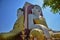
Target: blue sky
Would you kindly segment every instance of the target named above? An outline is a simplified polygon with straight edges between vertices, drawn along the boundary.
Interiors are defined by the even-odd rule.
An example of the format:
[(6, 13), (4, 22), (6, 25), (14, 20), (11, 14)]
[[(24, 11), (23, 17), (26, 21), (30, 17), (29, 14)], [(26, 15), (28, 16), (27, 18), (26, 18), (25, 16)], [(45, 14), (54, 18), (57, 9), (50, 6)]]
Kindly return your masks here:
[[(13, 29), (13, 26), (15, 22), (17, 19), (17, 10), (18, 8), (22, 8), (25, 2), (27, 2), (31, 3), (35, 5), (35, 4), (41, 6), (41, 8), (43, 4), (43, 0), (32, 0), (34, 1), (30, 0), (0, 0), (0, 32), (7, 32)], [(60, 15), (58, 14), (54, 14), (51, 12), (49, 7), (46, 7), (44, 10), (42, 7), (42, 11), (47, 23), (49, 28), (53, 30), (60, 31)]]

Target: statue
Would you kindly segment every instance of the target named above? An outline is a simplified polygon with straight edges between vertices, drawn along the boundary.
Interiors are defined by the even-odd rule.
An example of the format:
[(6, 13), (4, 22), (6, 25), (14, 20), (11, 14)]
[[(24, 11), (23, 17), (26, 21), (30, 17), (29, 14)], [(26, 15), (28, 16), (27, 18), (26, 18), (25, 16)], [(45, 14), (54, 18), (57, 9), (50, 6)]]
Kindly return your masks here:
[[(52, 31), (49, 31), (49, 28), (48, 27), (42, 13), (41, 7), (37, 5), (33, 5), (27, 2), (25, 4), (23, 8), (20, 8), (17, 10), (17, 19), (12, 30), (10, 32), (7, 32), (7, 33), (0, 33), (0, 40), (53, 40), (50, 38), (53, 37), (54, 40), (54, 35), (58, 35), (53, 33)], [(51, 34), (54, 34), (54, 35)], [(51, 32), (52, 32), (52, 33)], [(60, 35), (60, 34), (59, 34)], [(55, 37), (56, 37), (56, 36)], [(59, 36), (60, 37), (60, 36)], [(58, 37), (57, 37), (58, 38)]]
[[(7, 34), (4, 33), (4, 34), (1, 35), (1, 38), (0, 38), (1, 40), (7, 40), (7, 39), (10, 40), (11, 39), (11, 40), (16, 40), (17, 37), (15, 36), (20, 35), (20, 36), (18, 36), (18, 39), (19, 39), (19, 37), (22, 38), (21, 40), (25, 40), (25, 39), (28, 40), (29, 39), (29, 34), (33, 36), (33, 38), (36, 37), (39, 39), (39, 37), (41, 36), (42, 38), (41, 40), (43, 40), (44, 39), (43, 32), (44, 30), (42, 31), (42, 27), (40, 25), (37, 25), (37, 23), (36, 23), (37, 21), (34, 23), (35, 19), (37, 19), (40, 20), (42, 16), (43, 18), (42, 11), (41, 11), (41, 8), (38, 6), (37, 5), (32, 5), (28, 3), (28, 4), (26, 4), (25, 10), (22, 9), (20, 8), (18, 9), (18, 11), (17, 11), (17, 17), (18, 17), (15, 24), (14, 24), (14, 27), (12, 31), (10, 31), (10, 33), (7, 33)], [(32, 35), (32, 33), (34, 33), (34, 31), (38, 31), (37, 34), (40, 34), (40, 36), (36, 35), (36, 36), (33, 36), (33, 35), (35, 35), (35, 34)], [(30, 19), (28, 20), (28, 27), (27, 27), (27, 19)], [(27, 9), (28, 7), (32, 7), (29, 10)], [(9, 35), (9, 36), (6, 36), (6, 35)], [(5, 35), (6, 37), (4, 38)], [(24, 13), (24, 11), (26, 12)], [(29, 30), (31, 31), (29, 32)], [(28, 11), (31, 11), (31, 12)], [(21, 34), (18, 34), (21, 33)], [(28, 5), (30, 5), (28, 6)], [(31, 12), (33, 12), (31, 13)], [(26, 17), (24, 18), (24, 17)], [(29, 17), (27, 18), (27, 17)], [(24, 23), (26, 23), (24, 24)], [(33, 32), (32, 31), (33, 30)], [(39, 31), (39, 30), (41, 30)], [(40, 32), (42, 32), (40, 33)], [(29, 13), (29, 14), (28, 14)], [(24, 20), (25, 20), (25, 21)], [(40, 23), (39, 23), (40, 24)], [(25, 26), (26, 25), (26, 26)], [(26, 29), (27, 28), (27, 29)], [(23, 32), (22, 31), (23, 31)], [(36, 33), (36, 32), (35, 32)], [(11, 38), (10, 38), (11, 37)], [(12, 37), (13, 37), (13, 38)], [(15, 38), (15, 39), (14, 39)]]
[[(32, 14), (29, 14), (29, 19), (30, 17), (29, 22), (29, 26), (31, 30), (32, 28), (32, 30), (36, 28), (36, 29), (43, 30), (46, 37), (47, 36), (48, 38), (48, 34), (50, 36), (48, 31), (48, 27), (47, 29), (44, 25), (35, 23), (34, 25), (34, 20), (36, 19), (41, 20), (42, 17), (43, 19), (42, 10), (41, 12), (41, 7), (37, 5), (36, 4), (32, 10)], [(42, 27), (43, 26), (45, 27)], [(43, 33), (42, 32), (42, 34), (43, 34)], [(46, 36), (46, 34), (47, 34), (47, 35)], [(50, 37), (49, 38), (50, 40)], [(43, 38), (42, 37), (42, 39), (43, 39)], [(41, 40), (41, 39), (40, 38), (40, 40)]]

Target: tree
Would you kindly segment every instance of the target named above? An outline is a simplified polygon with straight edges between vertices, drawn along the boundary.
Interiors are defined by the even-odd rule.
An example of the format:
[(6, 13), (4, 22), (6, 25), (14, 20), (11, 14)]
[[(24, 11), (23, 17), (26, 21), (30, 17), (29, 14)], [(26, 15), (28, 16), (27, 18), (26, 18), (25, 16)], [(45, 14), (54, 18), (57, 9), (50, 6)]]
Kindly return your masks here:
[(50, 7), (52, 12), (55, 13), (59, 13), (60, 11), (60, 0), (44, 0), (43, 6), (44, 8), (48, 6)]

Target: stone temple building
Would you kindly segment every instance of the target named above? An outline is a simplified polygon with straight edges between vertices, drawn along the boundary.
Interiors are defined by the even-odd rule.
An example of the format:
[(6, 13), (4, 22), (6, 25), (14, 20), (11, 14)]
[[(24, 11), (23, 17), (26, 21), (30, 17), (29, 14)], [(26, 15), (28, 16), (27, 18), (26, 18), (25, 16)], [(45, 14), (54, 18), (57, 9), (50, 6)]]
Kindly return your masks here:
[(17, 19), (12, 30), (9, 32), (4, 33), (0, 33), (0, 40), (60, 40), (60, 32), (58, 31), (54, 31), (50, 29), (49, 29), (47, 25), (44, 17), (43, 16), (42, 10), (40, 6), (31, 4), (27, 2), (26, 2), (23, 7), (24, 8), (19, 8), (17, 11)]

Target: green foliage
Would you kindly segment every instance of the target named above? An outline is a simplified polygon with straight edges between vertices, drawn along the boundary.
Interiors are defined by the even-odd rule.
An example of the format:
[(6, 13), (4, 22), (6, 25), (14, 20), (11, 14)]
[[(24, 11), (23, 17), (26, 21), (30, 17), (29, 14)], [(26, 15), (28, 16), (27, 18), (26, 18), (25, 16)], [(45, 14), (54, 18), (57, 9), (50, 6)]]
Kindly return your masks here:
[(43, 6), (44, 8), (48, 6), (50, 7), (52, 12), (57, 13), (60, 11), (60, 0), (44, 0)]

